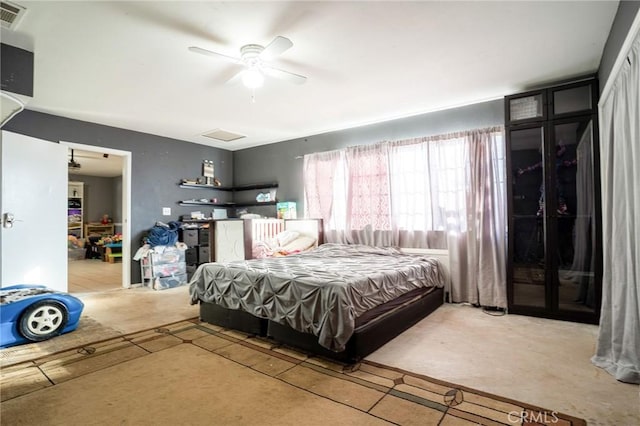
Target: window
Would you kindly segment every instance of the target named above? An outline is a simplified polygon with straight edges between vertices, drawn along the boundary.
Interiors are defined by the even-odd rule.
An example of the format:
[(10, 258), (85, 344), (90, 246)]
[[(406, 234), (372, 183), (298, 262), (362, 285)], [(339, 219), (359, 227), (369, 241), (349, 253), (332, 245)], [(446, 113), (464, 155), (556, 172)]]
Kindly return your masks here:
[[(477, 184), (487, 187), (498, 186), (498, 195), (505, 191), (504, 176), (505, 161), (502, 129), (491, 129), (487, 131), (467, 132), (439, 137), (397, 142), (385, 142), (367, 146), (353, 147), (343, 150), (305, 156), (305, 191), (311, 191), (304, 196), (318, 201), (306, 204), (308, 217), (323, 217), (327, 230), (422, 231), (445, 231), (458, 233), (467, 231), (470, 220), (475, 220), (476, 214), (487, 207), (476, 203)], [(492, 197), (490, 209), (500, 209), (505, 199), (501, 197)], [(489, 166), (477, 164), (489, 160)], [(324, 182), (324, 187), (318, 188), (319, 181)], [(483, 173), (476, 172), (478, 167), (482, 167)], [(478, 176), (485, 181), (477, 182)]]

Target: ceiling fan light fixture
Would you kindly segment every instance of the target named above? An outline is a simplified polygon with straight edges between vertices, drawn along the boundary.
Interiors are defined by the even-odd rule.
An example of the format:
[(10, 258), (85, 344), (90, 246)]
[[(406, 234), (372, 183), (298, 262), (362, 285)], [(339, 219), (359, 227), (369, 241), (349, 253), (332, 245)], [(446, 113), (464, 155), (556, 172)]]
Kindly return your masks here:
[(277, 36), (266, 47), (256, 44), (249, 44), (245, 45), (240, 48), (240, 57), (234, 57), (212, 51), (194, 46), (188, 48), (190, 51), (220, 59), (230, 62), (236, 65), (244, 66), (245, 69), (241, 71), (229, 80), (235, 83), (240, 79), (244, 86), (253, 90), (262, 87), (265, 77), (275, 78), (291, 82), (297, 84), (302, 84), (308, 79), (304, 76), (300, 75), (284, 70), (272, 67), (268, 62), (292, 47), (293, 43), (287, 37)]
[(243, 83), (246, 87), (250, 89), (254, 89), (262, 87), (264, 82), (264, 76), (261, 71), (257, 68), (250, 68), (243, 71), (242, 79)]

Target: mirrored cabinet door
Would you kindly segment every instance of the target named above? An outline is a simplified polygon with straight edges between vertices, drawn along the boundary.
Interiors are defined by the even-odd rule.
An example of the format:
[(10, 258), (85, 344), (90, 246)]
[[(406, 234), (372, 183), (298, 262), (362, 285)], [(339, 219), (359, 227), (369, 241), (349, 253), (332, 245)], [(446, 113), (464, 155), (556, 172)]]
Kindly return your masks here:
[(544, 187), (545, 172), (544, 167), (544, 126), (509, 131), (511, 167), (512, 171), (511, 182), (511, 221), (510, 225), (511, 241), (510, 249), (513, 304), (523, 306), (532, 306), (545, 308), (547, 300), (545, 257), (546, 253)]
[(596, 261), (599, 257), (596, 248), (597, 224), (594, 149), (594, 126), (591, 118), (554, 124), (551, 130), (552, 141), (555, 145), (556, 155), (554, 160), (555, 212), (556, 219), (553, 224), (552, 233), (555, 239), (555, 267), (553, 271), (552, 281), (556, 283), (555, 304), (558, 310), (595, 313), (599, 304), (599, 296), (596, 292)]

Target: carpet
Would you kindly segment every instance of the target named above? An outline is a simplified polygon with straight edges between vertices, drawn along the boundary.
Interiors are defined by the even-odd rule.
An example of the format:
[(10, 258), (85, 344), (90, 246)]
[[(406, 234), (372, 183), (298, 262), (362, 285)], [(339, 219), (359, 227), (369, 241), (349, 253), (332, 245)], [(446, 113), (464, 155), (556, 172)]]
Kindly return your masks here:
[(58, 336), (42, 342), (24, 344), (16, 346), (0, 349), (0, 367), (4, 368), (11, 365), (40, 358), (41, 357), (95, 342), (98, 339), (104, 340), (123, 335), (122, 333), (110, 327), (106, 326), (84, 314), (83, 313), (78, 327), (75, 331)]
[(488, 425), (536, 424), (585, 425), (585, 421), (561, 413), (367, 361), (352, 365), (342, 364), (315, 357), (281, 346), (270, 340), (191, 320), (97, 342), (0, 369), (0, 387), (2, 424), (124, 424), (193, 424), (242, 424), (313, 425), (317, 424)]

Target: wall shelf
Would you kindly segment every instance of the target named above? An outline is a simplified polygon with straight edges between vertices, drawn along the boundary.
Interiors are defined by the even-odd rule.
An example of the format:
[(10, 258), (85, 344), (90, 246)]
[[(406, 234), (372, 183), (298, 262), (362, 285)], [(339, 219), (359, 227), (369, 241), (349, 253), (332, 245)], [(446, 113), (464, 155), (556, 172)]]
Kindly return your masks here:
[(233, 187), (218, 186), (202, 184), (179, 184), (180, 189), (181, 188), (188, 189), (210, 189), (222, 191), (233, 191)]
[(276, 188), (278, 187), (278, 183), (274, 182), (272, 183), (253, 184), (241, 185), (232, 187), (234, 191), (256, 190), (263, 189)]
[[(219, 186), (203, 184), (179, 184), (179, 188), (190, 189), (202, 189), (223, 191), (235, 193), (241, 191), (245, 191), (278, 188), (278, 183), (274, 182), (268, 183), (250, 184), (234, 186)], [(182, 200), (177, 203), (181, 206), (210, 206), (228, 208), (255, 207), (258, 206), (275, 206), (278, 201), (268, 201), (260, 202), (256, 201), (252, 202), (214, 202), (191, 200)]]
[(179, 205), (184, 206), (207, 206), (228, 207), (236, 207), (236, 204), (231, 202), (220, 203), (208, 202), (193, 201), (187, 200), (182, 200), (184, 201), (179, 201)]
[(277, 201), (271, 201), (269, 202), (263, 202), (243, 203), (236, 203), (235, 202), (234, 207), (240, 207), (259, 206), (275, 206), (277, 203)]
[(278, 183), (262, 183), (260, 184), (251, 184), (235, 186), (219, 186), (203, 184), (179, 184), (179, 188), (192, 189), (210, 189), (222, 191), (238, 191), (253, 190), (274, 188), (278, 188)]
[(271, 206), (276, 205), (277, 201), (265, 202), (241, 203), (228, 202), (226, 203), (201, 202), (200, 202), (184, 200), (186, 201), (180, 201), (178, 205), (185, 206), (211, 206), (233, 208), (241, 207), (258, 206)]

